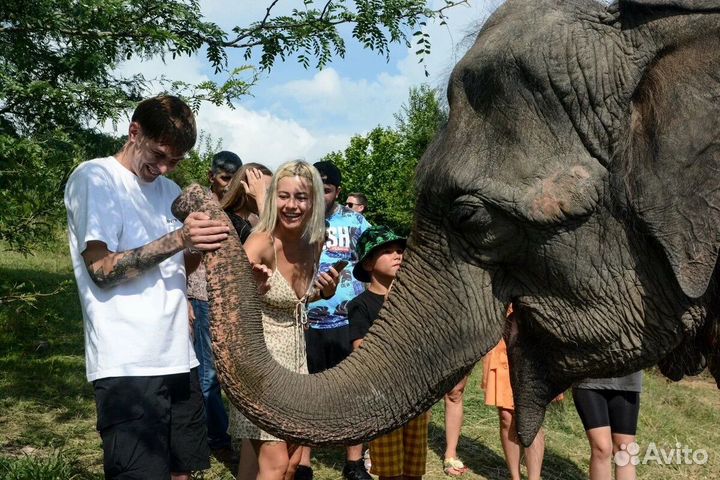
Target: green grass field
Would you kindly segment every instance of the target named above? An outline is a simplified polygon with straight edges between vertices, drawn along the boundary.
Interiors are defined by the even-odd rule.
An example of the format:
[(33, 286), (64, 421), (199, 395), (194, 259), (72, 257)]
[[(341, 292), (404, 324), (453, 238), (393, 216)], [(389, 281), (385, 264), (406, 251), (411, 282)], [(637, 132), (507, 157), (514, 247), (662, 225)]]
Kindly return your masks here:
[[(92, 391), (84, 376), (83, 332), (79, 305), (67, 252), (62, 242), (56, 250), (29, 257), (7, 252), (0, 253), (0, 297), (11, 295), (12, 301), (0, 304), (0, 479), (66, 480), (102, 478), (100, 439), (94, 429), (95, 414)], [(705, 375), (671, 384), (651, 370), (645, 377), (645, 389), (642, 395), (638, 441), (642, 448), (652, 442), (666, 453), (678, 443), (694, 450), (705, 449), (709, 458), (705, 465), (663, 464), (656, 462), (638, 466), (640, 479), (720, 479), (720, 395), (712, 379)], [(485, 406), (479, 384), (481, 369), (478, 365), (466, 389), (464, 426), (458, 453), (470, 469), (465, 479), (506, 479), (507, 475), (499, 442), (497, 414), (494, 409)], [(547, 443), (543, 479), (587, 479), (589, 448), (569, 394), (564, 401), (551, 407), (546, 420)], [(441, 403), (433, 409), (427, 479), (444, 479), (441, 466), (444, 439), (443, 408)], [(344, 458), (339, 448), (314, 451), (315, 479), (339, 479)], [(213, 459), (212, 469), (197, 477), (206, 479), (231, 479), (233, 475)], [(30, 292), (52, 292), (58, 289), (58, 293), (28, 301), (23, 295)]]

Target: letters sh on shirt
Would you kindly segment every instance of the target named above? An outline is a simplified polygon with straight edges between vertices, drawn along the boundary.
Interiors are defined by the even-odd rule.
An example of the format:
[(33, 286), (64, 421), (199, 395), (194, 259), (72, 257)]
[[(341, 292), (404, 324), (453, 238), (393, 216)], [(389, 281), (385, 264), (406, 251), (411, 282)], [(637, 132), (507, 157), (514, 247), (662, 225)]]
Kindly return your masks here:
[(365, 289), (364, 284), (354, 279), (352, 275), (352, 270), (358, 259), (356, 249), (359, 238), (363, 231), (370, 226), (366, 219), (360, 214), (344, 206), (338, 206), (335, 211), (327, 220), (327, 239), (321, 254), (319, 265), (319, 272), (327, 271), (336, 262), (343, 259), (349, 263), (340, 274), (340, 281), (335, 295), (328, 300), (320, 300), (309, 305), (308, 315), (311, 328), (327, 329), (341, 327), (348, 324), (346, 304)]

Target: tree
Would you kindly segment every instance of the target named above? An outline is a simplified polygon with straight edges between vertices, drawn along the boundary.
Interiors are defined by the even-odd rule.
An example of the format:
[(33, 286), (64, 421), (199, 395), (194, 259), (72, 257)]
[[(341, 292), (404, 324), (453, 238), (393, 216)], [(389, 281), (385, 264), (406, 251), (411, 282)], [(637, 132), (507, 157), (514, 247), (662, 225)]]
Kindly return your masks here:
[(168, 176), (182, 188), (194, 183), (198, 183), (204, 185), (208, 185), (208, 173), (211, 168), (213, 155), (222, 149), (222, 140), (214, 140), (212, 136), (201, 132), (198, 137), (198, 140), (194, 149), (189, 152), (187, 156), (183, 161), (179, 163), (177, 169)]
[[(227, 32), (203, 18), (198, 0), (36, 0), (29, 4), (23, 0), (4, 0), (0, 6), (0, 186), (4, 208), (0, 212), (0, 238), (13, 248), (28, 248), (62, 218), (61, 188), (69, 171), (105, 143), (116, 141), (95, 134), (92, 126), (109, 119), (116, 119), (146, 94), (152, 80), (142, 76), (122, 77), (117, 74), (117, 65), (133, 57), (146, 58), (191, 55), (204, 51), (210, 65), (227, 79), (221, 85), (209, 80), (193, 86), (161, 77), (162, 89), (186, 97), (196, 110), (202, 101), (229, 104), (249, 91), (256, 79), (250, 67), (269, 70), (278, 59), (285, 60), (293, 56), (304, 66), (321, 68), (337, 56), (343, 58), (347, 46), (341, 32), (350, 27), (350, 36), (365, 47), (387, 56), (391, 42), (417, 43), (419, 55), (427, 54), (431, 45), (422, 27), (426, 18), (443, 16), (443, 10), (467, 1), (445, 0), (444, 6), (435, 10), (426, 7), (427, 0), (303, 0), (301, 7), (284, 16), (273, 14), (279, 0), (270, 0), (263, 19), (246, 26), (237, 26)], [(229, 49), (241, 49), (249, 66), (230, 69), (227, 59)]]
[(395, 116), (396, 122), (395, 128), (376, 127), (367, 135), (358, 135), (351, 138), (350, 145), (342, 152), (333, 152), (323, 159), (335, 162), (343, 173), (343, 188), (346, 194), (358, 191), (366, 194), (369, 200), (368, 219), (373, 223), (385, 224), (402, 234), (407, 234), (411, 229), (416, 195), (414, 187), (414, 172), (420, 158), (438, 131), (447, 122), (447, 112), (440, 104), (437, 92), (427, 86), (410, 89), (408, 101)]

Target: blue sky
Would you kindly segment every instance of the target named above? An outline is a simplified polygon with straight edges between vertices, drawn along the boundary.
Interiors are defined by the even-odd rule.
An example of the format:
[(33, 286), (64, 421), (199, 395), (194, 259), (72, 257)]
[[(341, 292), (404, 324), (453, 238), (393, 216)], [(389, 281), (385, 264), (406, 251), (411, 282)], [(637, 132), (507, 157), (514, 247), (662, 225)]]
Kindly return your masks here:
[[(260, 162), (273, 168), (287, 160), (301, 158), (313, 162), (330, 151), (344, 149), (352, 135), (365, 133), (378, 125), (394, 125), (394, 115), (406, 99), (409, 88), (425, 82), (443, 90), (452, 67), (470, 46), (472, 34), (494, 9), (500, 4), (502, 0), (468, 0), (468, 5), (462, 5), (447, 11), (448, 25), (444, 26), (437, 21), (429, 21), (426, 30), (431, 36), (432, 52), (424, 61), (430, 75), (427, 79), (413, 51), (402, 45), (393, 45), (389, 61), (373, 52), (364, 49), (346, 37), (348, 49), (344, 59), (336, 58), (323, 70), (305, 69), (293, 58), (277, 63), (269, 73), (261, 73), (259, 81), (251, 93), (235, 102), (235, 109), (205, 105), (200, 110), (197, 120), (199, 129), (222, 141), (223, 149), (235, 151), (246, 161)], [(119, 72), (126, 74), (141, 72), (147, 77), (163, 75), (171, 79), (195, 82), (214, 77), (204, 56), (182, 58), (164, 63), (160, 60), (145, 62), (133, 60), (119, 66)], [(256, 0), (201, 0), (200, 5), (204, 16), (227, 30), (236, 25), (246, 25), (263, 17), (268, 2)], [(277, 13), (302, 6), (302, 0), (280, 0), (276, 7)], [(254, 63), (243, 60), (241, 51), (231, 51), (229, 66), (236, 67)], [(124, 134), (127, 128), (127, 121), (117, 124), (117, 133)], [(432, 0), (435, 6), (445, 3), (441, 0)]]

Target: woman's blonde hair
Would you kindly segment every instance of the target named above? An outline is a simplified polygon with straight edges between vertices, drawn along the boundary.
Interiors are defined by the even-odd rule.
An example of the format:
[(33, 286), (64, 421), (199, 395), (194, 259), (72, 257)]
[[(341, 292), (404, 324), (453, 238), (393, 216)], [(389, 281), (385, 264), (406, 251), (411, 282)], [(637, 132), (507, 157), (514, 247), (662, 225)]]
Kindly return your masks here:
[(320, 175), (316, 168), (301, 159), (284, 163), (279, 167), (273, 176), (271, 184), (268, 191), (265, 208), (260, 217), (260, 221), (253, 231), (266, 232), (273, 232), (276, 226), (278, 214), (277, 209), (277, 193), (279, 181), (287, 177), (299, 177), (306, 180), (310, 186), (311, 209), (310, 215), (306, 222), (302, 237), (310, 243), (324, 242), (326, 233), (325, 220), (324, 187)]
[(245, 181), (247, 184), (247, 171), (253, 168), (258, 170), (264, 175), (272, 176), (272, 172), (264, 165), (257, 163), (248, 163), (241, 166), (233, 176), (225, 194), (223, 196), (221, 203), (222, 210), (241, 211), (246, 209), (248, 197), (242, 182)]

